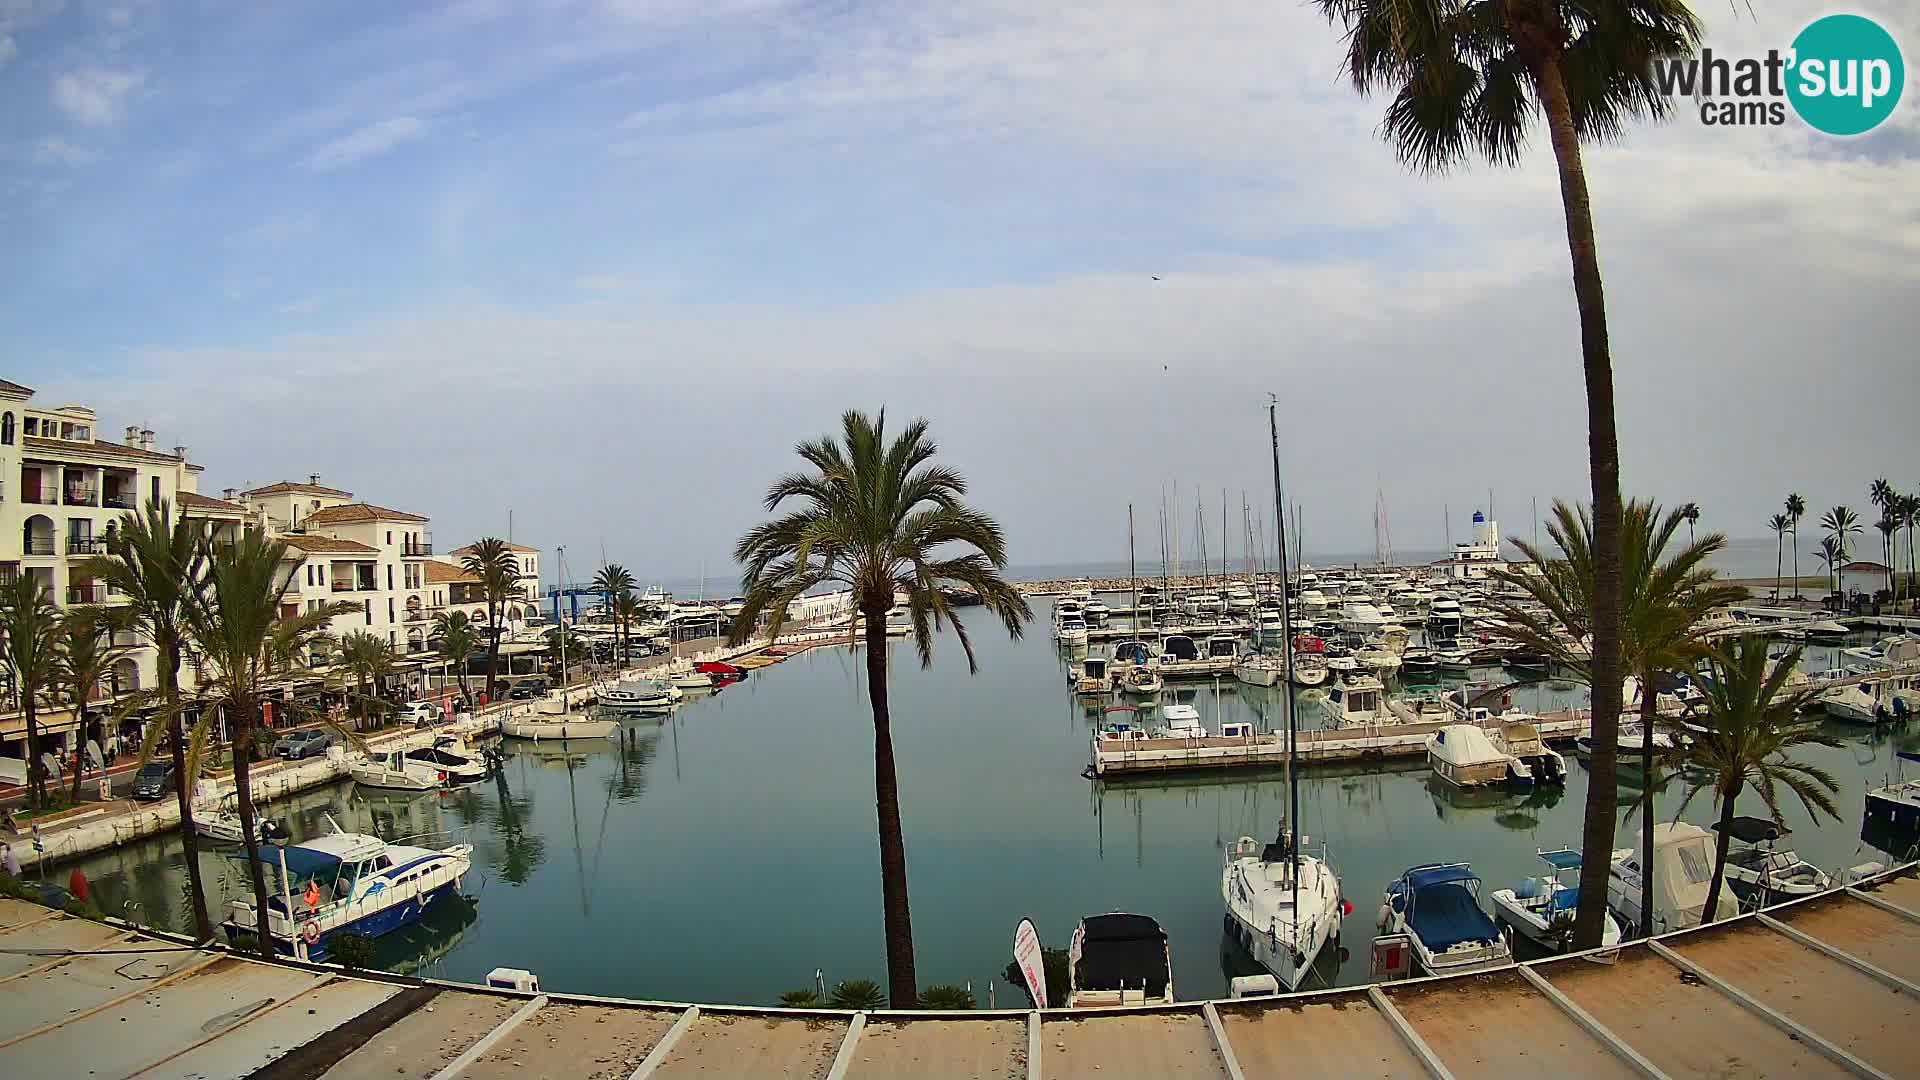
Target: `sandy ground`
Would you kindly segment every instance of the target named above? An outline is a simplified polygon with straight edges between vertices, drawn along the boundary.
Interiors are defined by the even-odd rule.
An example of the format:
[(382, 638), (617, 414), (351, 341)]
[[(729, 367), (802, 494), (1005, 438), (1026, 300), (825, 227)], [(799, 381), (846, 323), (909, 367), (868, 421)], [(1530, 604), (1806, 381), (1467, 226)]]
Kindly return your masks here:
[(1816, 1052), (1786, 1037), (1778, 1028), (1708, 986), (1685, 978), (1676, 967), (1657, 957), (1628, 951), (1611, 967), (1580, 960), (1562, 961), (1536, 967), (1555, 987), (1671, 1077), (1714, 1077), (1728, 1080), (1839, 1080), (1852, 1074)]
[(1639, 1075), (1565, 1015), (1558, 1007), (1512, 972), (1390, 991), (1390, 1000), (1443, 1063), (1457, 1076), (1551, 1076), (1616, 1077), (1631, 1080)]
[(796, 1017), (777, 1019), (702, 1013), (673, 1048), (655, 1075), (665, 1080), (690, 1077), (824, 1077), (830, 1068), (847, 1028), (846, 1021)]
[(984, 1020), (919, 1021), (908, 1025), (871, 1020), (864, 1028), (847, 1073), (849, 1080), (875, 1080), (911, 1076), (944, 1076), (1022, 1080), (1026, 1075), (1027, 1022), (1016, 1019)]
[(680, 1011), (572, 1005), (549, 1003), (525, 1020), (491, 1050), (461, 1073), (462, 1080), (518, 1078), (527, 1080), (626, 1080), (680, 1015)]
[(1913, 1002), (1910, 996), (1896, 994), (1868, 976), (1780, 935), (1714, 933), (1688, 936), (1672, 946), (1677, 953), (1829, 1041), (1895, 1076), (1920, 1076), (1920, 1041), (1913, 1029)]
[(1041, 1034), (1042, 1075), (1052, 1080), (1109, 1080), (1118, 1077), (1151, 1077), (1167, 1080), (1227, 1077), (1225, 1066), (1214, 1046), (1204, 1018), (1196, 1012), (1182, 1013), (1146, 1013), (1127, 1018), (1073, 1019), (1045, 1018)]
[(456, 992), (442, 993), (425, 1006), (403, 1018), (346, 1057), (325, 1074), (326, 1080), (389, 1080), (430, 1077), (513, 1014), (522, 1003), (514, 999)]
[(1838, 897), (1830, 897), (1774, 911), (1773, 916), (1800, 932), (1827, 942), (1844, 942), (1844, 952), (1909, 981), (1920, 982), (1920, 925), (1897, 915), (1854, 900)]
[(1389, 1022), (1360, 994), (1336, 1003), (1288, 1006), (1228, 1006), (1220, 1008), (1221, 1023), (1245, 1076), (1282, 1076), (1304, 1080), (1347, 1078), (1391, 1080), (1424, 1075), (1423, 1066), (1396, 1034)]

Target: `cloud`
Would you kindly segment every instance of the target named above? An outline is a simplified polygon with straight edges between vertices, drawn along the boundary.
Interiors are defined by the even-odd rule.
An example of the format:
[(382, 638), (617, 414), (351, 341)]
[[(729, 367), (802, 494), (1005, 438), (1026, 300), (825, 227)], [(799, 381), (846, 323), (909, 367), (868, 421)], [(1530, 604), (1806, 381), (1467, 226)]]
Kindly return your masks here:
[(86, 68), (55, 77), (52, 88), (52, 99), (58, 107), (83, 124), (98, 126), (112, 123), (118, 115), (123, 97), (143, 84), (144, 77), (141, 73), (97, 68)]
[(9, 34), (0, 34), (0, 67), (3, 67), (17, 55), (18, 48), (14, 38)]
[(95, 151), (58, 137), (46, 137), (35, 142), (28, 153), (29, 160), (37, 166), (74, 166), (89, 163), (98, 159), (99, 154)]
[(323, 145), (308, 158), (307, 164), (313, 169), (322, 170), (343, 167), (387, 152), (424, 134), (425, 125), (413, 116), (401, 116), (373, 123)]

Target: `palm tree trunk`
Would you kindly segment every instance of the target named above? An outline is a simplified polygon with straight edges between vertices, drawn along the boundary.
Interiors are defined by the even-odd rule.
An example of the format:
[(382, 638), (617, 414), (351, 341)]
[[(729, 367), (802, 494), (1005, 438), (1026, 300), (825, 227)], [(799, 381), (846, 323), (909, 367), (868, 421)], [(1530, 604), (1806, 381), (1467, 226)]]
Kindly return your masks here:
[(260, 852), (250, 785), (251, 756), (257, 704), (249, 698), (243, 697), (237, 701), (230, 717), (235, 726), (234, 751), (234, 777), (238, 812), (258, 922), (258, 947), (263, 957), (271, 958), (275, 951), (270, 929), (268, 898)]
[(1795, 585), (1795, 598), (1798, 599), (1800, 584), (1800, 577), (1798, 573), (1798, 554), (1797, 521), (1790, 531), (1795, 542), (1795, 553), (1792, 561), (1793, 569), (1793, 577)]
[(1781, 576), (1783, 556), (1784, 533), (1777, 533), (1776, 554), (1776, 586), (1774, 592), (1774, 599), (1776, 603), (1781, 599)]
[(1724, 872), (1729, 846), (1731, 825), (1738, 796), (1743, 788), (1743, 782), (1736, 780), (1731, 791), (1724, 796), (1721, 806), (1713, 872), (1702, 913), (1702, 923), (1712, 922), (1716, 911), (1724, 880)]
[(1593, 702), (1591, 734), (1594, 746), (1583, 829), (1584, 858), (1580, 876), (1581, 898), (1574, 928), (1573, 948), (1598, 948), (1603, 937), (1610, 859), (1602, 857), (1613, 849), (1617, 806), (1617, 733), (1622, 694), (1621, 619), (1623, 506), (1621, 501), (1613, 383), (1601, 276), (1581, 152), (1558, 56), (1550, 53), (1535, 73), (1557, 162), (1580, 326), (1588, 418), (1588, 443), (1594, 519), (1593, 536), (1594, 590), (1592, 648)]
[(490, 601), (488, 605), (489, 621), (489, 659), (486, 688), (486, 696), (489, 704), (496, 700), (497, 692), (497, 666), (499, 651), (500, 628), (494, 604)]
[(26, 686), (22, 694), (24, 723), (27, 736), (28, 770), (31, 807), (36, 813), (46, 804), (45, 774), (41, 759), (40, 737), (38, 728), (34, 687)]
[(180, 837), (190, 885), (190, 897), (196, 940), (202, 942), (212, 940), (215, 931), (206, 902), (206, 886), (198, 855), (199, 838), (194, 818), (191, 794), (196, 778), (186, 776), (185, 729), (180, 710), (178, 675), (180, 652), (177, 637), (167, 636), (159, 643), (159, 675), (163, 701), (169, 720), (169, 738), (175, 778), (175, 791), (181, 824)]
[(70, 804), (75, 805), (79, 803), (87, 730), (88, 712), (83, 698), (76, 707), (76, 745), (75, 749)]
[(1641, 673), (1640, 719), (1642, 726), (1642, 756), (1644, 804), (1641, 809), (1642, 887), (1641, 906), (1643, 935), (1652, 936), (1653, 887), (1655, 868), (1652, 857), (1655, 816), (1655, 784), (1653, 748), (1654, 722), (1657, 716), (1657, 697), (1652, 678), (1653, 673), (1650, 667)]
[(906, 859), (898, 799), (898, 789), (888, 702), (886, 616), (892, 600), (890, 595), (883, 602), (862, 604), (862, 611), (866, 618), (866, 662), (875, 733), (875, 790), (883, 891), (883, 907), (890, 1004), (895, 1009), (916, 1008), (917, 990), (909, 906)]

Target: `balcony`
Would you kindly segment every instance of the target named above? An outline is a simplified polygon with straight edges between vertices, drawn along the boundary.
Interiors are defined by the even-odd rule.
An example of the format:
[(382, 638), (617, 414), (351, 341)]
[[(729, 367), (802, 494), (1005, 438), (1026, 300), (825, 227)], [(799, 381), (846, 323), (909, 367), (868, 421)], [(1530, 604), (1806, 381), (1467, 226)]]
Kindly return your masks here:
[(404, 541), (402, 553), (403, 557), (428, 557), (434, 554), (432, 538), (430, 534), (416, 540), (408, 539)]
[(92, 488), (84, 488), (68, 487), (65, 493), (64, 504), (72, 506), (81, 506), (96, 507), (100, 505), (97, 490)]
[(28, 536), (23, 539), (23, 554), (30, 556), (51, 556), (55, 554), (55, 541), (53, 536)]
[(38, 505), (58, 505), (58, 500), (54, 493), (49, 491), (23, 488), (21, 502)]
[(66, 540), (66, 553), (71, 556), (94, 555), (106, 554), (108, 550), (105, 540), (100, 538), (69, 536)]
[(110, 492), (103, 496), (102, 503), (104, 507), (125, 510), (132, 510), (137, 508), (137, 496), (129, 492)]
[(97, 583), (69, 586), (67, 593), (67, 604), (103, 604), (106, 599), (106, 590), (103, 584)]

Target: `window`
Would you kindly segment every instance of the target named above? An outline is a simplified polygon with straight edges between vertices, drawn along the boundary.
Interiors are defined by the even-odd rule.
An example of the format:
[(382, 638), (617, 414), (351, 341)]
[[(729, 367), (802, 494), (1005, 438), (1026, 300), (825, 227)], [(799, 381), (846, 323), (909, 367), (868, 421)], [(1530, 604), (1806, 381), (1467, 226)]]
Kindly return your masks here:
[(394, 586), (393, 583), (393, 568), (390, 563), (386, 568), (387, 589), (392, 590)]
[(306, 566), (306, 583), (309, 587), (315, 585), (315, 572), (312, 564)]
[(390, 623), (395, 621), (395, 610), (393, 597), (389, 597), (388, 602), (388, 619)]
[(386, 544), (390, 546), (393, 544), (393, 534), (391, 530), (386, 532)]
[(28, 436), (34, 436), (38, 434), (39, 421), (38, 418), (29, 416), (24, 420), (24, 434)]
[(157, 475), (151, 478), (150, 489), (150, 500), (155, 503), (158, 503), (161, 497), (160, 484), (160, 479)]
[(327, 585), (326, 573), (327, 569), (325, 564), (321, 564), (317, 567), (318, 571), (318, 583), (321, 585)]
[(366, 625), (371, 625), (371, 599), (363, 599), (363, 606), (364, 620)]
[(0, 444), (11, 445), (15, 443), (15, 415), (9, 411), (0, 418)]

